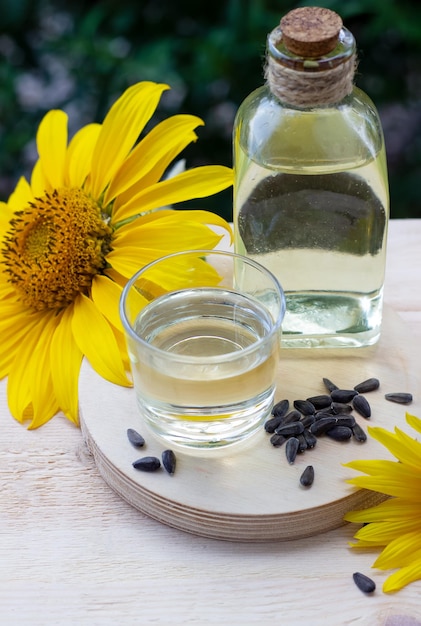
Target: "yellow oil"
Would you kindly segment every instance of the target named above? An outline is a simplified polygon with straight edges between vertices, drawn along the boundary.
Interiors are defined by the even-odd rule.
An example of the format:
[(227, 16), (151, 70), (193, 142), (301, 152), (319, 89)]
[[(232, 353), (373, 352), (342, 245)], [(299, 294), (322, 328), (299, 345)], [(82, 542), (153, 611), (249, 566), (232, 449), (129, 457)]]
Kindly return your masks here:
[(282, 106), (266, 88), (261, 88), (249, 96), (240, 108), (235, 125), (234, 142), (234, 214), (235, 250), (263, 264), (275, 274), (284, 288), (287, 306), (283, 326), (283, 343), (288, 346), (345, 347), (370, 345), (380, 337), (389, 199), (385, 153), (381, 129), (375, 109), (368, 97), (358, 89), (338, 106), (302, 110)]

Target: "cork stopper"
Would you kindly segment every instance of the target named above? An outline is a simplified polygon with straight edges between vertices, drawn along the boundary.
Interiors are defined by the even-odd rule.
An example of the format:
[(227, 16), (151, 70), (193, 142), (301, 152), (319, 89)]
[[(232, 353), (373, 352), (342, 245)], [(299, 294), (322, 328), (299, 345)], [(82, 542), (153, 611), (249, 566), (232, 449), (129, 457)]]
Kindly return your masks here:
[(332, 51), (336, 46), (338, 42), (338, 38), (343, 25), (341, 17), (337, 14), (329, 9), (318, 7), (304, 7), (292, 10), (281, 19), (280, 26), (285, 47), (292, 53), (298, 56), (305, 57), (320, 57)]

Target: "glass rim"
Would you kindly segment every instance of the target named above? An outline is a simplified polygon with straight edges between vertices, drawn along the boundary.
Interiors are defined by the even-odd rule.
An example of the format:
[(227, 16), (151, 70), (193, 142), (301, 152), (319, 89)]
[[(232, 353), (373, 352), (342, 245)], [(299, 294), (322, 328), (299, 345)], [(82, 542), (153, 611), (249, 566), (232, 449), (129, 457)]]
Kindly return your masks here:
[[(286, 302), (285, 295), (282, 285), (273, 273), (261, 264), (241, 254), (229, 251), (210, 249), (192, 249), (167, 254), (152, 261), (137, 271), (128, 281), (123, 288), (120, 298), (119, 307), (120, 317), (125, 331), (130, 337), (156, 355), (175, 362), (197, 364), (205, 359), (207, 363), (226, 363), (246, 356), (254, 351), (280, 332), (286, 309)], [(259, 271), (264, 273), (273, 283), (279, 297), (279, 304), (280, 310), (275, 320), (271, 314), (269, 308), (267, 308), (272, 324), (269, 333), (245, 348), (238, 351), (225, 354), (204, 357), (200, 356), (184, 355), (168, 352), (147, 342), (135, 332), (127, 316), (125, 305), (129, 292), (141, 275), (162, 261), (167, 261), (174, 257), (193, 255), (197, 254), (205, 256), (213, 255), (224, 256), (233, 259), (237, 258)], [(182, 291), (182, 289), (175, 289), (172, 293)]]

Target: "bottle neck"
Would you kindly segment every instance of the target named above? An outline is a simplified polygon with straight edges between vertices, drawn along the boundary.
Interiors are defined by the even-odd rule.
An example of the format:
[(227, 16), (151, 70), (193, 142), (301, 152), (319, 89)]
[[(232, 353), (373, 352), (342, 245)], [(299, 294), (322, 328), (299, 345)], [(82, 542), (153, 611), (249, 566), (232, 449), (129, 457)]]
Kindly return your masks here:
[(345, 28), (341, 29), (336, 48), (331, 53), (319, 58), (311, 58), (299, 57), (288, 51), (283, 43), (281, 30), (278, 26), (269, 35), (268, 40), (265, 75), (270, 91), (281, 101), (291, 106), (305, 108), (337, 104), (352, 92), (356, 64), (355, 41), (351, 33)]

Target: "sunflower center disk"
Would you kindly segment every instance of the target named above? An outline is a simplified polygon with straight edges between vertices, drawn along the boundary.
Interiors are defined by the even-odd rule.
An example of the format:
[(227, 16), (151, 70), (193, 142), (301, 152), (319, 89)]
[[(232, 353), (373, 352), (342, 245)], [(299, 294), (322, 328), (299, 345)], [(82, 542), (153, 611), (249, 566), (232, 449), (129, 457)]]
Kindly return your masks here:
[(14, 213), (3, 251), (7, 273), (10, 281), (20, 293), (24, 303), (38, 310), (51, 309), (61, 309), (71, 303), (79, 293), (88, 294), (94, 276), (102, 271), (106, 265), (105, 256), (110, 250), (111, 230), (102, 218), (99, 206), (80, 189), (59, 189), (36, 200), (23, 210)]

